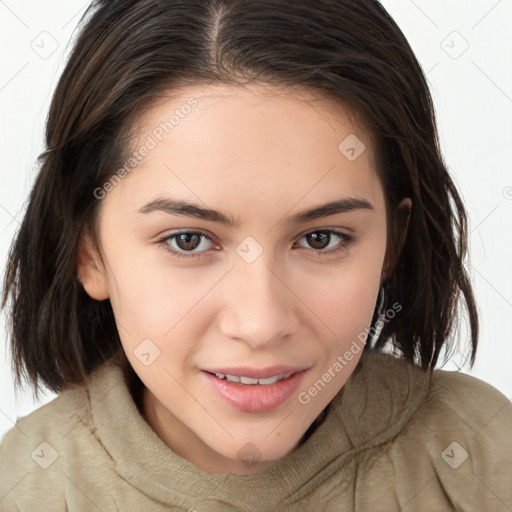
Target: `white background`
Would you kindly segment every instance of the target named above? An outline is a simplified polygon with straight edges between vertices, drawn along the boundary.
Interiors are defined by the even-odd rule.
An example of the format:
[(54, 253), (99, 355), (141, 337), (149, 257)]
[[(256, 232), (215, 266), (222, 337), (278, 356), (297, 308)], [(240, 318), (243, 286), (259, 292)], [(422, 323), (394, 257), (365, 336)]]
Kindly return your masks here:
[[(512, 378), (510, 368), (512, 360), (512, 270), (512, 55), (512, 0), (383, 0), (383, 4), (403, 30), (427, 75), (434, 98), (444, 156), (469, 212), (470, 220), (470, 267), (481, 317), (481, 336), (475, 366), (470, 370), (460, 358), (455, 358), (442, 369), (456, 370), (461, 366), (463, 371), (490, 383), (512, 399)], [(73, 30), (89, 2), (81, 0), (48, 0), (44, 2), (33, 0), (0, 0), (0, 45), (2, 49), (0, 73), (0, 135), (1, 151), (0, 180), (0, 259), (3, 280), (7, 251), (22, 217), (26, 200), (35, 176), (35, 160), (43, 148), (43, 128), (50, 101)], [(56, 396), (48, 393), (40, 402), (33, 402), (30, 389), (16, 395), (13, 387), (5, 331), (5, 320), (2, 316), (0, 328), (0, 438), (18, 419)], [(461, 339), (468, 333), (463, 330)]]

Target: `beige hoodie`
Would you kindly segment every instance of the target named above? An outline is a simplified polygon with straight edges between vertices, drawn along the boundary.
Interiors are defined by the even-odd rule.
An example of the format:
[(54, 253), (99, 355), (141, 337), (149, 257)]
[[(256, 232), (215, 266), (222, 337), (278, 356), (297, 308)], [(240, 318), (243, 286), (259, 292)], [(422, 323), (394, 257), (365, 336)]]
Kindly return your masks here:
[(61, 393), (56, 399), (21, 419), (5, 437), (0, 448), (0, 510), (32, 512), (124, 511), (137, 512), (162, 511), (252, 511), (271, 512), (302, 511), (432, 512), (454, 510), (461, 511), (512, 512), (512, 404), (504, 395), (483, 381), (461, 373), (438, 370), (426, 372), (389, 354), (364, 353), (358, 366), (344, 387), (328, 406), (323, 420), (297, 450), (259, 472), (247, 475), (209, 474), (175, 453), (160, 439), (140, 415), (119, 366), (109, 361), (93, 373), (87, 385)]

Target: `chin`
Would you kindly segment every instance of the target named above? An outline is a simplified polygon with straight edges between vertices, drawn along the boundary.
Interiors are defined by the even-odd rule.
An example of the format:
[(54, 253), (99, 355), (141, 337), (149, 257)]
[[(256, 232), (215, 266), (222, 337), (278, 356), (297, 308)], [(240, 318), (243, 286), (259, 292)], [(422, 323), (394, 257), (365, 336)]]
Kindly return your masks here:
[[(273, 463), (281, 459), (297, 448), (302, 437), (299, 433), (296, 440), (291, 439), (284, 433), (280, 433), (278, 437), (271, 440), (259, 438), (255, 436), (230, 442), (230, 448), (227, 452), (225, 443), (219, 449), (218, 453), (227, 458), (233, 460), (236, 464), (240, 463), (241, 471), (245, 473), (253, 472)], [(287, 438), (289, 442), (283, 444), (282, 440), (283, 436)], [(216, 452), (215, 447), (211, 446)]]

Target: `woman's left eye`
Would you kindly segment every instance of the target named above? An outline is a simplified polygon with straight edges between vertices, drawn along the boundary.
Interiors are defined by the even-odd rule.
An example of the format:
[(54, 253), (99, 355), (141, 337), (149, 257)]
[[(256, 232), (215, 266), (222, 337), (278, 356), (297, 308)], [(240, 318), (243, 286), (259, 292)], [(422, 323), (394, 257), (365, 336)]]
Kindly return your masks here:
[(305, 239), (307, 242), (310, 248), (314, 249), (314, 252), (321, 256), (325, 254), (332, 254), (337, 253), (346, 249), (353, 243), (354, 239), (351, 235), (346, 234), (333, 229), (322, 229), (320, 230), (312, 231), (302, 236), (300, 240)]

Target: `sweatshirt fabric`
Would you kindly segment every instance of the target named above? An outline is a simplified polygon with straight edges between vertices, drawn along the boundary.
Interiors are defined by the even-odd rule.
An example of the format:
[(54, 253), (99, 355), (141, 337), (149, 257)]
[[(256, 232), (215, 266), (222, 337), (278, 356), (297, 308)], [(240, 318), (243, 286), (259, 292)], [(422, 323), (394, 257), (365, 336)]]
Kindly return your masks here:
[(49, 403), (20, 419), (5, 436), (0, 447), (0, 510), (8, 512), (157, 511), (216, 512), (244, 511), (273, 512), (302, 511), (314, 512), (469, 511), (510, 512), (512, 508), (512, 404), (503, 394), (487, 383), (466, 374), (441, 370), (427, 371), (387, 353), (364, 352), (353, 374), (310, 429), (299, 448), (255, 474), (239, 475), (223, 473), (209, 474), (177, 454), (160, 439), (141, 415), (127, 378), (118, 363), (110, 361), (95, 370), (86, 384), (63, 392)]

